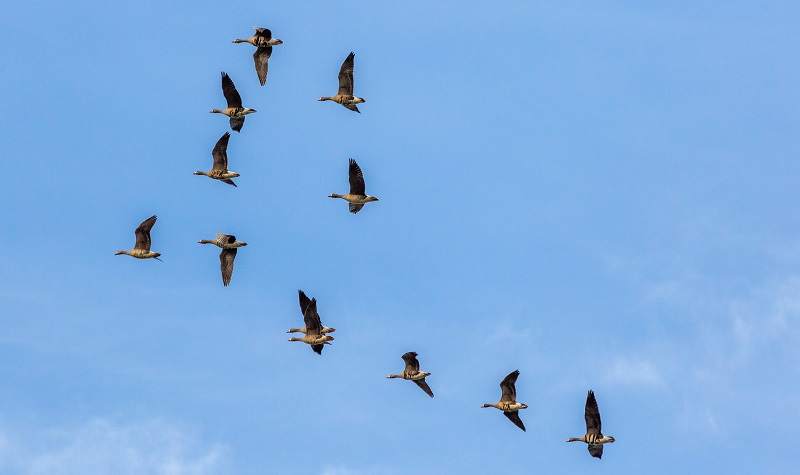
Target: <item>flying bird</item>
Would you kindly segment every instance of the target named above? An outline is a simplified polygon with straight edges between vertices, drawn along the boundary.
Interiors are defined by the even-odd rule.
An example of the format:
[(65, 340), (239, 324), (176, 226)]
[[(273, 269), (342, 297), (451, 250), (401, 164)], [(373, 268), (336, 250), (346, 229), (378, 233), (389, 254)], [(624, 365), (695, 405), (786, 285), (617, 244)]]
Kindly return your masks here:
[[(311, 302), (311, 301), (302, 290), (299, 290), (299, 301), (301, 310), (301, 314), (305, 315), (305, 311)], [(300, 333), (307, 334), (308, 331), (306, 327), (301, 328), (290, 328), (286, 333)], [(335, 328), (326, 327), (322, 325), (320, 331), (322, 335), (329, 333), (335, 332)]]
[(261, 85), (264, 86), (267, 78), (268, 70), (268, 61), (272, 53), (273, 46), (283, 44), (283, 41), (272, 37), (271, 31), (269, 29), (253, 26), (252, 28), (257, 32), (248, 39), (235, 39), (232, 43), (248, 43), (258, 48), (253, 55), (256, 71)]
[(347, 195), (331, 194), (328, 196), (331, 198), (341, 198), (349, 202), (349, 209), (351, 213), (358, 213), (363, 207), (366, 202), (379, 201), (378, 198), (371, 196), (365, 194), (365, 183), (362, 172), (356, 161), (351, 158), (349, 160), (349, 175), (350, 191)]
[(338, 103), (350, 110), (361, 113), (355, 104), (367, 102), (363, 98), (357, 97), (353, 95), (354, 89), (354, 81), (353, 77), (354, 63), (354, 54), (352, 51), (342, 64), (338, 77), (339, 83), (338, 93), (332, 97), (320, 97), (317, 101), (323, 101), (330, 100)]
[(223, 249), (222, 250), (219, 257), (223, 285), (227, 287), (230, 283), (234, 266), (234, 262), (237, 252), (237, 248), (247, 246), (247, 243), (237, 241), (235, 236), (219, 233), (214, 240), (201, 240), (197, 243), (206, 244), (213, 244)]
[(303, 308), (305, 294), (299, 289), (301, 308), (303, 313), (305, 326), (305, 334), (302, 338), (292, 337), (287, 341), (299, 341), (311, 345), (313, 351), (321, 356), (324, 344), (330, 344), (329, 341), (333, 341), (334, 337), (322, 333), (322, 326), (319, 315), (317, 311), (317, 304), (315, 298), (311, 299)]
[(135, 230), (136, 242), (134, 248), (130, 251), (119, 250), (114, 254), (117, 255), (125, 254), (140, 259), (154, 258), (160, 261), (159, 256), (162, 254), (150, 251), (151, 245), (151, 241), (150, 232), (158, 217), (154, 215), (141, 223)]
[(247, 114), (255, 113), (257, 110), (242, 107), (242, 100), (233, 82), (227, 74), (221, 71), (222, 81), (222, 90), (227, 103), (227, 108), (223, 110), (213, 109), (209, 112), (224, 114), (230, 118), (230, 126), (232, 130), (240, 132)]
[(418, 386), (433, 399), (434, 394), (424, 379), (432, 373), (422, 372), (419, 369), (419, 363), (416, 357), (419, 355), (415, 352), (408, 352), (402, 355), (402, 358), (406, 363), (404, 371), (400, 374), (391, 374), (386, 378), (399, 378), (413, 381)]
[(518, 410), (528, 408), (526, 404), (516, 402), (516, 394), (515, 383), (519, 375), (519, 371), (515, 370), (504, 378), (500, 384), (502, 395), (500, 401), (495, 404), (483, 404), (482, 408), (493, 407), (502, 410), (504, 415), (519, 428), (524, 431), (526, 430), (523, 423), (519, 417)]
[(593, 391), (589, 389), (585, 406), (585, 412), (586, 434), (579, 438), (569, 438), (567, 442), (581, 441), (588, 444), (587, 448), (592, 457), (601, 459), (603, 452), (603, 444), (616, 442), (613, 436), (604, 436), (601, 431), (601, 420), (598, 406)]
[(228, 142), (231, 134), (227, 131), (218, 141), (212, 151), (212, 155), (214, 163), (212, 168), (209, 172), (197, 171), (193, 173), (196, 175), (204, 175), (210, 178), (221, 181), (230, 185), (237, 186), (231, 179), (239, 176), (241, 174), (227, 170), (228, 163), (227, 150)]

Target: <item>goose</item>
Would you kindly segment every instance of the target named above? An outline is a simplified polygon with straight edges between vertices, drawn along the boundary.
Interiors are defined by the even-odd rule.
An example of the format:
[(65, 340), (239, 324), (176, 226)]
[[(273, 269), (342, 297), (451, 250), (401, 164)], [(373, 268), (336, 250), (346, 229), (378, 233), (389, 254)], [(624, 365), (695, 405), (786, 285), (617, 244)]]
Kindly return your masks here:
[(198, 171), (194, 172), (194, 175), (204, 175), (210, 178), (221, 181), (230, 185), (237, 186), (230, 178), (240, 177), (239, 173), (229, 171), (227, 168), (228, 161), (227, 154), (227, 147), (230, 136), (230, 132), (226, 132), (217, 142), (212, 151), (212, 156), (214, 161), (212, 170), (208, 172)]
[(130, 251), (119, 250), (114, 254), (117, 255), (125, 254), (139, 259), (154, 258), (160, 261), (159, 256), (162, 254), (150, 251), (151, 245), (151, 241), (150, 232), (158, 217), (154, 215), (144, 221), (136, 228), (135, 232), (136, 240), (134, 248)]
[(578, 438), (569, 438), (566, 442), (571, 442), (580, 441), (588, 444), (588, 450), (591, 456), (600, 459), (602, 458), (603, 450), (603, 444), (615, 442), (615, 438), (610, 436), (604, 436), (601, 431), (601, 420), (598, 406), (593, 391), (589, 389), (585, 406), (585, 412), (586, 434)]
[(237, 252), (237, 248), (249, 245), (244, 242), (237, 241), (235, 236), (226, 234), (218, 233), (214, 240), (208, 240), (202, 239), (197, 243), (206, 244), (213, 244), (223, 249), (222, 250), (219, 257), (222, 278), (224, 286), (228, 286), (230, 283), (234, 266), (234, 262)]
[(302, 338), (292, 337), (287, 341), (299, 341), (311, 345), (313, 351), (321, 356), (324, 344), (330, 344), (329, 341), (333, 341), (334, 337), (327, 335), (322, 335), (321, 330), (322, 326), (320, 322), (320, 318), (316, 306), (316, 299), (312, 298), (303, 313), (305, 325), (306, 333)]
[(504, 415), (523, 431), (526, 431), (525, 427), (518, 414), (518, 410), (528, 408), (526, 404), (516, 402), (516, 396), (515, 383), (519, 375), (519, 371), (515, 370), (506, 376), (500, 384), (502, 395), (500, 401), (495, 404), (483, 404), (482, 408), (493, 407), (502, 410)]
[(255, 113), (257, 110), (242, 107), (242, 100), (233, 82), (227, 74), (221, 71), (222, 81), (222, 90), (227, 103), (227, 108), (223, 110), (213, 109), (209, 112), (224, 114), (230, 118), (230, 126), (232, 130), (240, 132), (247, 114)]
[(351, 158), (349, 160), (349, 175), (350, 191), (347, 195), (331, 194), (328, 196), (331, 198), (341, 198), (349, 202), (349, 211), (354, 214), (359, 212), (363, 207), (366, 202), (379, 201), (378, 198), (371, 196), (365, 194), (365, 183), (362, 172), (356, 161)]
[(252, 27), (256, 32), (253, 36), (247, 39), (234, 39), (232, 43), (248, 43), (258, 48), (253, 55), (256, 70), (261, 86), (264, 86), (267, 78), (268, 70), (268, 61), (272, 53), (273, 46), (283, 44), (282, 40), (273, 38), (270, 29), (254, 26)]
[(317, 101), (324, 101), (328, 100), (336, 102), (340, 104), (351, 111), (360, 112), (355, 104), (367, 102), (363, 98), (357, 97), (353, 95), (354, 87), (353, 71), (354, 67), (354, 54), (352, 51), (342, 64), (338, 77), (339, 83), (338, 93), (332, 97), (320, 97)]
[[(302, 290), (299, 290), (299, 299), (301, 311), (304, 315), (306, 310), (311, 301)], [(302, 333), (307, 334), (307, 327), (301, 328), (290, 328), (286, 333)], [(326, 327), (324, 324), (321, 328), (320, 333), (324, 335), (328, 333), (335, 332), (335, 328)]]
[(415, 352), (407, 352), (401, 356), (406, 364), (404, 371), (400, 374), (391, 374), (386, 377), (390, 379), (399, 378), (413, 381), (418, 386), (433, 399), (434, 395), (424, 378), (428, 376), (432, 373), (424, 372), (419, 371), (419, 363), (416, 357), (419, 355)]

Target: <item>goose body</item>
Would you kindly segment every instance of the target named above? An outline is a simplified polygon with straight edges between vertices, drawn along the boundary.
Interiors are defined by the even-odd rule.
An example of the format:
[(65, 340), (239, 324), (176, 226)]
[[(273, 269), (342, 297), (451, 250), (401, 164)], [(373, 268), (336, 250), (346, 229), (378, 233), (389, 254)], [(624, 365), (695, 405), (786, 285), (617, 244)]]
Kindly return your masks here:
[(576, 438), (569, 438), (567, 442), (581, 441), (588, 444), (587, 448), (591, 456), (600, 459), (603, 453), (603, 444), (616, 442), (614, 437), (602, 435), (602, 425), (598, 407), (595, 396), (592, 390), (589, 389), (585, 406), (585, 413), (586, 433), (584, 436)]
[(486, 404), (482, 405), (483, 408), (494, 407), (502, 411), (504, 415), (520, 429), (526, 431), (524, 425), (519, 416), (518, 411), (529, 407), (525, 404), (516, 402), (516, 394), (515, 383), (519, 375), (519, 371), (515, 370), (504, 378), (500, 384), (502, 393), (500, 401), (495, 404)]
[(419, 363), (416, 357), (419, 355), (415, 352), (408, 352), (401, 356), (406, 364), (404, 370), (401, 374), (391, 374), (386, 377), (390, 379), (399, 378), (412, 381), (418, 386), (433, 399), (434, 395), (432, 391), (424, 379), (432, 373), (419, 371)]
[(268, 61), (272, 53), (273, 46), (283, 44), (283, 41), (272, 37), (271, 31), (268, 29), (254, 26), (253, 29), (257, 32), (248, 39), (235, 39), (232, 43), (249, 43), (257, 48), (253, 55), (256, 70), (261, 86), (265, 85), (268, 72)]
[(197, 171), (193, 173), (196, 175), (204, 175), (215, 180), (219, 180), (230, 185), (237, 186), (231, 179), (239, 176), (241, 174), (227, 170), (228, 161), (227, 152), (227, 147), (230, 136), (230, 132), (226, 132), (218, 141), (212, 151), (213, 163), (213, 168), (209, 172)]
[(309, 300), (302, 290), (298, 291), (301, 310), (304, 317), (305, 329), (305, 334), (302, 338), (293, 337), (287, 341), (299, 341), (311, 345), (313, 351), (321, 356), (325, 344), (330, 344), (329, 341), (333, 341), (334, 337), (322, 333), (323, 326), (320, 321), (320, 317), (317, 311), (317, 306), (315, 298)]
[(350, 110), (360, 113), (357, 107), (357, 104), (366, 102), (365, 99), (354, 96), (354, 80), (353, 76), (354, 64), (354, 54), (352, 51), (342, 64), (338, 77), (339, 83), (338, 93), (334, 96), (330, 97), (320, 97), (317, 101), (333, 101), (338, 103)]
[(135, 232), (136, 240), (134, 248), (130, 251), (120, 250), (115, 253), (115, 255), (128, 255), (138, 259), (154, 258), (160, 261), (159, 256), (162, 254), (150, 251), (151, 245), (151, 241), (150, 232), (158, 217), (154, 215), (144, 221), (136, 228)]
[(211, 113), (219, 113), (228, 116), (231, 129), (235, 131), (240, 132), (247, 114), (255, 113), (256, 110), (243, 107), (241, 98), (231, 78), (223, 71), (221, 72), (222, 80), (222, 90), (227, 103), (227, 108), (222, 110), (212, 108)]
[(378, 198), (371, 196), (365, 194), (365, 183), (362, 172), (356, 161), (351, 158), (349, 160), (349, 176), (350, 192), (344, 195), (334, 194), (329, 195), (330, 198), (339, 198), (343, 199), (349, 203), (349, 209), (351, 213), (358, 213), (366, 203), (379, 200)]
[(228, 286), (231, 280), (234, 266), (234, 262), (237, 252), (237, 248), (249, 245), (244, 242), (237, 241), (235, 236), (219, 233), (214, 240), (201, 240), (197, 243), (206, 244), (213, 244), (223, 249), (222, 250), (219, 257), (222, 278), (224, 286)]

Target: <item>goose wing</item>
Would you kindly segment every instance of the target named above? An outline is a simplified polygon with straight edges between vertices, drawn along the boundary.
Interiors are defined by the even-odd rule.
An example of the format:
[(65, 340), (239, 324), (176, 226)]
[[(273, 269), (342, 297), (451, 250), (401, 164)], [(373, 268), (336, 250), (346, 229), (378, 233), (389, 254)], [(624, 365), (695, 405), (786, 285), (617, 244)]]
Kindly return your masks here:
[(306, 310), (311, 302), (311, 301), (302, 290), (298, 290), (301, 313), (305, 316), (305, 314)]
[(317, 311), (316, 299), (312, 298), (304, 313), (304, 321), (306, 328), (306, 336), (317, 336), (321, 335), (321, 328), (320, 317)]
[(351, 104), (342, 104), (343, 106), (352, 111), (354, 111), (360, 113), (360, 111), (357, 106), (358, 105), (354, 104), (350, 103)]
[(220, 262), (222, 278), (224, 286), (228, 286), (231, 280), (232, 275), (234, 266), (234, 260), (236, 256), (237, 252), (236, 247), (231, 249), (223, 249), (220, 255)]
[(221, 181), (227, 184), (232, 185), (236, 187), (239, 187), (230, 179), (223, 179), (219, 181)]
[(526, 431), (525, 427), (519, 415), (518, 411), (511, 411), (505, 412), (504, 410), (503, 414), (512, 422), (519, 428), (524, 431)]
[(222, 233), (217, 233), (215, 237), (215, 239), (220, 247), (224, 247), (227, 244), (232, 244), (236, 242), (236, 240), (235, 236)]
[(245, 119), (245, 115), (240, 115), (242, 116), (232, 117), (229, 120), (229, 121), (231, 129), (235, 131), (240, 132), (243, 126)]
[(351, 203), (350, 205), (349, 203), (349, 211), (354, 214), (358, 213), (364, 206), (363, 204), (355, 204)]
[(594, 434), (601, 435), (601, 420), (598, 406), (593, 391), (589, 389), (585, 406), (585, 418), (587, 434)]
[(603, 450), (603, 444), (589, 444), (587, 448), (591, 456), (600, 459), (602, 458)]
[(240, 96), (233, 82), (229, 76), (224, 72), (221, 73), (222, 79), (222, 88), (224, 96), (227, 102), (228, 108), (238, 108), (242, 107), (242, 101)]
[(342, 95), (353, 95), (354, 87), (353, 71), (354, 69), (354, 54), (352, 51), (344, 61), (342, 65), (338, 76), (339, 84), (339, 88), (338, 93)]
[(230, 136), (230, 132), (226, 132), (217, 142), (212, 151), (212, 155), (214, 162), (212, 170), (227, 170), (228, 159), (227, 156), (227, 148)]
[(135, 230), (136, 242), (134, 249), (141, 249), (146, 251), (150, 251), (151, 245), (151, 241), (150, 232), (158, 217), (154, 215), (141, 223)]
[(364, 196), (365, 194), (365, 183), (362, 171), (356, 161), (351, 158), (349, 160), (349, 174), (350, 194)]
[(311, 345), (312, 350), (316, 353), (320, 355), (322, 354), (322, 351), (325, 345), (323, 344), (318, 344), (316, 345)]
[(264, 86), (267, 78), (268, 70), (268, 61), (272, 53), (273, 48), (271, 45), (266, 47), (258, 47), (253, 55), (256, 71), (261, 85)]
[(404, 354), (403, 353), (402, 358), (406, 364), (405, 371), (410, 374), (415, 374), (419, 372), (419, 363), (416, 357), (418, 353), (414, 352), (408, 352)]
[[(504, 378), (500, 384), (501, 390), (502, 392), (501, 401), (505, 401), (516, 402), (516, 396), (515, 383), (519, 375), (519, 371), (515, 370), (509, 374)], [(521, 422), (516, 425), (521, 426)], [(524, 426), (520, 428), (524, 430)], [(512, 422), (514, 421), (512, 418)]]
[(272, 39), (271, 30), (266, 28), (254, 26), (252, 27), (256, 32), (256, 36), (264, 38), (266, 40)]
[(414, 383), (418, 386), (427, 394), (433, 399), (434, 395), (428, 384), (426, 382), (424, 377), (423, 379), (417, 380), (413, 380)]

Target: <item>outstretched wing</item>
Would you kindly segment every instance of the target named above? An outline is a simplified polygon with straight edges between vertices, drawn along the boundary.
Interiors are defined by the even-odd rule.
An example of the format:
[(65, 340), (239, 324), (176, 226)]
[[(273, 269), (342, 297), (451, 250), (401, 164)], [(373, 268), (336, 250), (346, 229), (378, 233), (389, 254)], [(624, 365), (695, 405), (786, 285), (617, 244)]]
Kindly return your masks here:
[(417, 385), (427, 394), (433, 399), (434, 395), (432, 391), (428, 385), (425, 380), (425, 378), (418, 380), (413, 380), (413, 382)]
[(320, 355), (322, 354), (322, 351), (325, 345), (323, 344), (318, 344), (316, 345), (311, 345), (312, 350), (316, 353)]
[(220, 262), (222, 278), (224, 286), (228, 286), (231, 280), (232, 275), (234, 266), (234, 260), (236, 256), (237, 252), (236, 247), (231, 249), (223, 249), (220, 255)]
[(360, 110), (358, 109), (356, 104), (355, 104), (349, 103), (351, 104), (342, 104), (343, 106), (352, 111), (354, 111), (360, 113)]
[(601, 420), (598, 406), (593, 391), (589, 389), (585, 406), (585, 419), (587, 431), (587, 434), (601, 434)]
[(237, 108), (242, 107), (242, 101), (240, 96), (233, 82), (229, 76), (225, 72), (221, 72), (222, 80), (222, 88), (224, 96), (227, 102), (227, 106), (230, 108)]
[(350, 194), (357, 195), (365, 195), (365, 183), (362, 171), (359, 166), (354, 159), (350, 158), (349, 161), (349, 174)]
[(241, 115), (243, 116), (231, 117), (229, 120), (230, 125), (231, 129), (235, 131), (240, 132), (244, 123), (245, 119), (245, 116)]
[(146, 251), (150, 251), (151, 245), (151, 241), (150, 232), (158, 217), (154, 215), (141, 223), (135, 230), (136, 242), (134, 249), (141, 249)]
[(349, 203), (349, 211), (354, 214), (358, 213), (364, 206), (363, 204), (355, 204), (351, 203), (350, 205)]
[(354, 87), (353, 71), (354, 69), (354, 54), (352, 51), (342, 64), (338, 77), (339, 83), (339, 88), (338, 93), (342, 95), (353, 95)]
[(301, 313), (305, 316), (305, 314), (306, 310), (311, 302), (311, 301), (302, 290), (298, 290)]
[(603, 444), (589, 444), (587, 448), (591, 456), (600, 459), (602, 458), (603, 450)]
[(227, 156), (227, 148), (230, 136), (230, 132), (226, 132), (217, 142), (212, 151), (212, 155), (214, 162), (212, 170), (227, 170), (228, 159)]
[(272, 53), (272, 45), (267, 47), (258, 47), (254, 54), (253, 54), (256, 71), (261, 85), (265, 85), (268, 73), (268, 61)]
[(304, 321), (306, 328), (306, 336), (317, 336), (321, 335), (321, 328), (320, 317), (317, 311), (316, 299), (312, 298), (304, 313)]
[(526, 431), (525, 427), (519, 416), (519, 415), (518, 411), (511, 411), (505, 412), (504, 410), (503, 414), (519, 428), (524, 431)]
[(403, 353), (402, 358), (406, 364), (405, 371), (411, 374), (419, 373), (419, 363), (416, 357), (418, 353), (414, 352), (408, 352), (404, 354)]
[(501, 401), (505, 401), (516, 402), (516, 396), (515, 383), (519, 375), (519, 371), (516, 370), (506, 376), (500, 384), (501, 390), (502, 392)]

